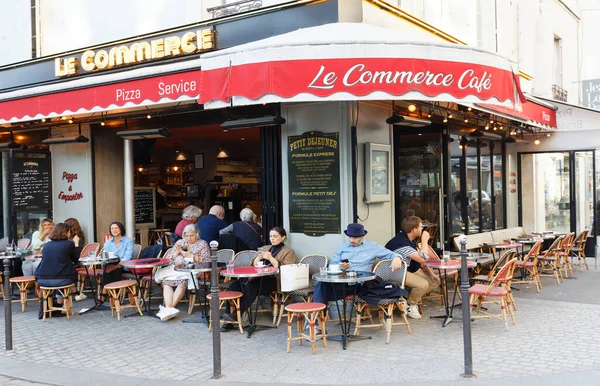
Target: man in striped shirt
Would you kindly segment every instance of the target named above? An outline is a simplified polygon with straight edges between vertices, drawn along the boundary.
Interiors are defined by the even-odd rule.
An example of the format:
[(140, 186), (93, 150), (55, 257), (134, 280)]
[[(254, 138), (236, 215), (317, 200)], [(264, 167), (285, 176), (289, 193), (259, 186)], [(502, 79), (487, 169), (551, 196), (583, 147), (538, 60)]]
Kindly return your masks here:
[[(421, 316), (418, 309), (418, 305), (423, 295), (427, 294), (440, 285), (440, 279), (431, 269), (421, 266), (427, 259), (427, 252), (429, 237), (428, 231), (422, 232), (422, 220), (416, 216), (407, 216), (402, 223), (402, 230), (393, 238), (387, 243), (385, 247), (400, 256), (403, 261), (409, 265), (406, 276), (405, 285), (411, 289), (407, 301), (408, 302), (407, 313), (409, 317), (419, 319)], [(420, 235), (421, 241), (420, 246), (417, 247), (415, 241)]]

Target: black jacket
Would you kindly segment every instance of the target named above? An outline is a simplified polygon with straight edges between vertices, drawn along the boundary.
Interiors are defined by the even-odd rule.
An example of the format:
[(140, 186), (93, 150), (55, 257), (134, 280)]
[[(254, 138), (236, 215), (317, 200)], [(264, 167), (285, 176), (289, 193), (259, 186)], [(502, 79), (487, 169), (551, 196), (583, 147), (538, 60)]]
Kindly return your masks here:
[(73, 242), (69, 240), (53, 240), (44, 245), (42, 252), (42, 259), (35, 273), (36, 279), (59, 279), (72, 278), (77, 279), (75, 265), (79, 259), (79, 255)]

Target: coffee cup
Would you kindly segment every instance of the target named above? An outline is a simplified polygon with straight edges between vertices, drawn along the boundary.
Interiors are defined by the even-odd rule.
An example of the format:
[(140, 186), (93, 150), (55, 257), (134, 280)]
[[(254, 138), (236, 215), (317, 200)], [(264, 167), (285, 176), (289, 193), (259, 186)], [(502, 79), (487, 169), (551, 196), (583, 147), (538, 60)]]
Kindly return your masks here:
[(113, 259), (115, 257), (115, 253), (113, 252), (108, 252), (108, 257), (109, 259)]
[(339, 264), (330, 264), (329, 267), (329, 271), (339, 271), (340, 269), (340, 268)]

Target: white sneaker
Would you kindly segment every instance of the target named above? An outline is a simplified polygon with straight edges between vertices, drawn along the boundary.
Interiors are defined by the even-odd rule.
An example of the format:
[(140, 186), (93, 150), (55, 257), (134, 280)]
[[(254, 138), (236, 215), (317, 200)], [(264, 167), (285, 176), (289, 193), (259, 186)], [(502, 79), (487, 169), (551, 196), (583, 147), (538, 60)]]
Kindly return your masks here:
[(422, 317), (418, 309), (418, 305), (409, 305), (407, 311), (407, 315), (411, 318), (417, 319), (421, 319)]
[(81, 293), (75, 296), (75, 301), (79, 302), (80, 301), (84, 300), (88, 297), (83, 293)]
[(167, 313), (166, 312), (166, 308), (161, 305), (159, 305), (159, 310), (156, 314), (156, 316), (162, 320), (167, 320), (165, 319), (164, 319)]
[(175, 308), (170, 307), (165, 309), (165, 314), (164, 318), (161, 318), (161, 320), (168, 320), (173, 318), (177, 315), (178, 315), (180, 311), (179, 310)]

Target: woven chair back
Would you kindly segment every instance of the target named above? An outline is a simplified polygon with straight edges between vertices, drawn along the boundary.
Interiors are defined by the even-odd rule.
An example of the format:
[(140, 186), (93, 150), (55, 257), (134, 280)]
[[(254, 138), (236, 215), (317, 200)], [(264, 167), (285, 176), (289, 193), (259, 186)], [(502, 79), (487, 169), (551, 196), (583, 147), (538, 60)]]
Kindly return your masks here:
[(373, 269), (373, 272), (384, 281), (393, 282), (402, 288), (404, 288), (404, 284), (405, 282), (407, 265), (403, 261), (400, 268), (392, 272), (392, 266), (391, 268), (392, 259), (381, 260)]
[(9, 242), (9, 238), (7, 237), (3, 237), (5, 238), (0, 239), (0, 252), (6, 252), (6, 248), (7, 248)]
[(17, 241), (17, 247), (22, 250), (28, 250), (31, 243), (31, 239), (29, 238), (22, 238)]
[(100, 244), (98, 243), (89, 243), (81, 250), (80, 257), (87, 257), (89, 254), (89, 252), (93, 252), (96, 257), (100, 248)]
[(524, 261), (533, 261), (534, 264), (537, 264), (538, 257), (543, 243), (543, 240), (538, 240), (532, 247), (528, 252), (526, 257)]
[(258, 253), (257, 251), (253, 250), (245, 250), (239, 252), (235, 255), (233, 259), (235, 268), (236, 267), (242, 267), (251, 266), (251, 265), (253, 261), (256, 257)]
[(226, 263), (232, 261), (234, 257), (235, 253), (233, 249), (221, 249), (216, 252), (217, 257), (217, 261), (221, 263)]
[(564, 236), (560, 236), (558, 237), (557, 237), (548, 249), (546, 253), (546, 256), (552, 255), (553, 256), (559, 251), (562, 241), (564, 238)]
[(511, 280), (511, 273), (514, 272), (516, 261), (517, 263), (518, 258), (513, 258), (506, 263), (500, 270), (488, 286), (485, 292), (485, 296), (488, 296), (491, 291), (492, 291), (494, 287), (497, 287), (501, 285), (501, 283)]
[(132, 252), (133, 259), (137, 259), (139, 256), (142, 249), (142, 246), (139, 244), (133, 244), (132, 251)]
[(508, 249), (503, 252), (500, 257), (496, 262), (492, 269), (490, 270), (489, 279), (491, 280), (492, 276), (497, 275), (497, 272), (504, 266), (506, 262), (515, 257), (516, 253), (516, 249)]
[(309, 277), (315, 274), (320, 272), (320, 268), (328, 266), (328, 259), (326, 256), (317, 254), (310, 254), (312, 255), (307, 255), (302, 258), (299, 263), (303, 264), (307, 264), (309, 267)]
[(437, 236), (438, 230), (438, 225), (436, 224), (430, 224), (423, 230), (428, 232), (430, 236), (428, 243), (431, 247), (435, 241)]

